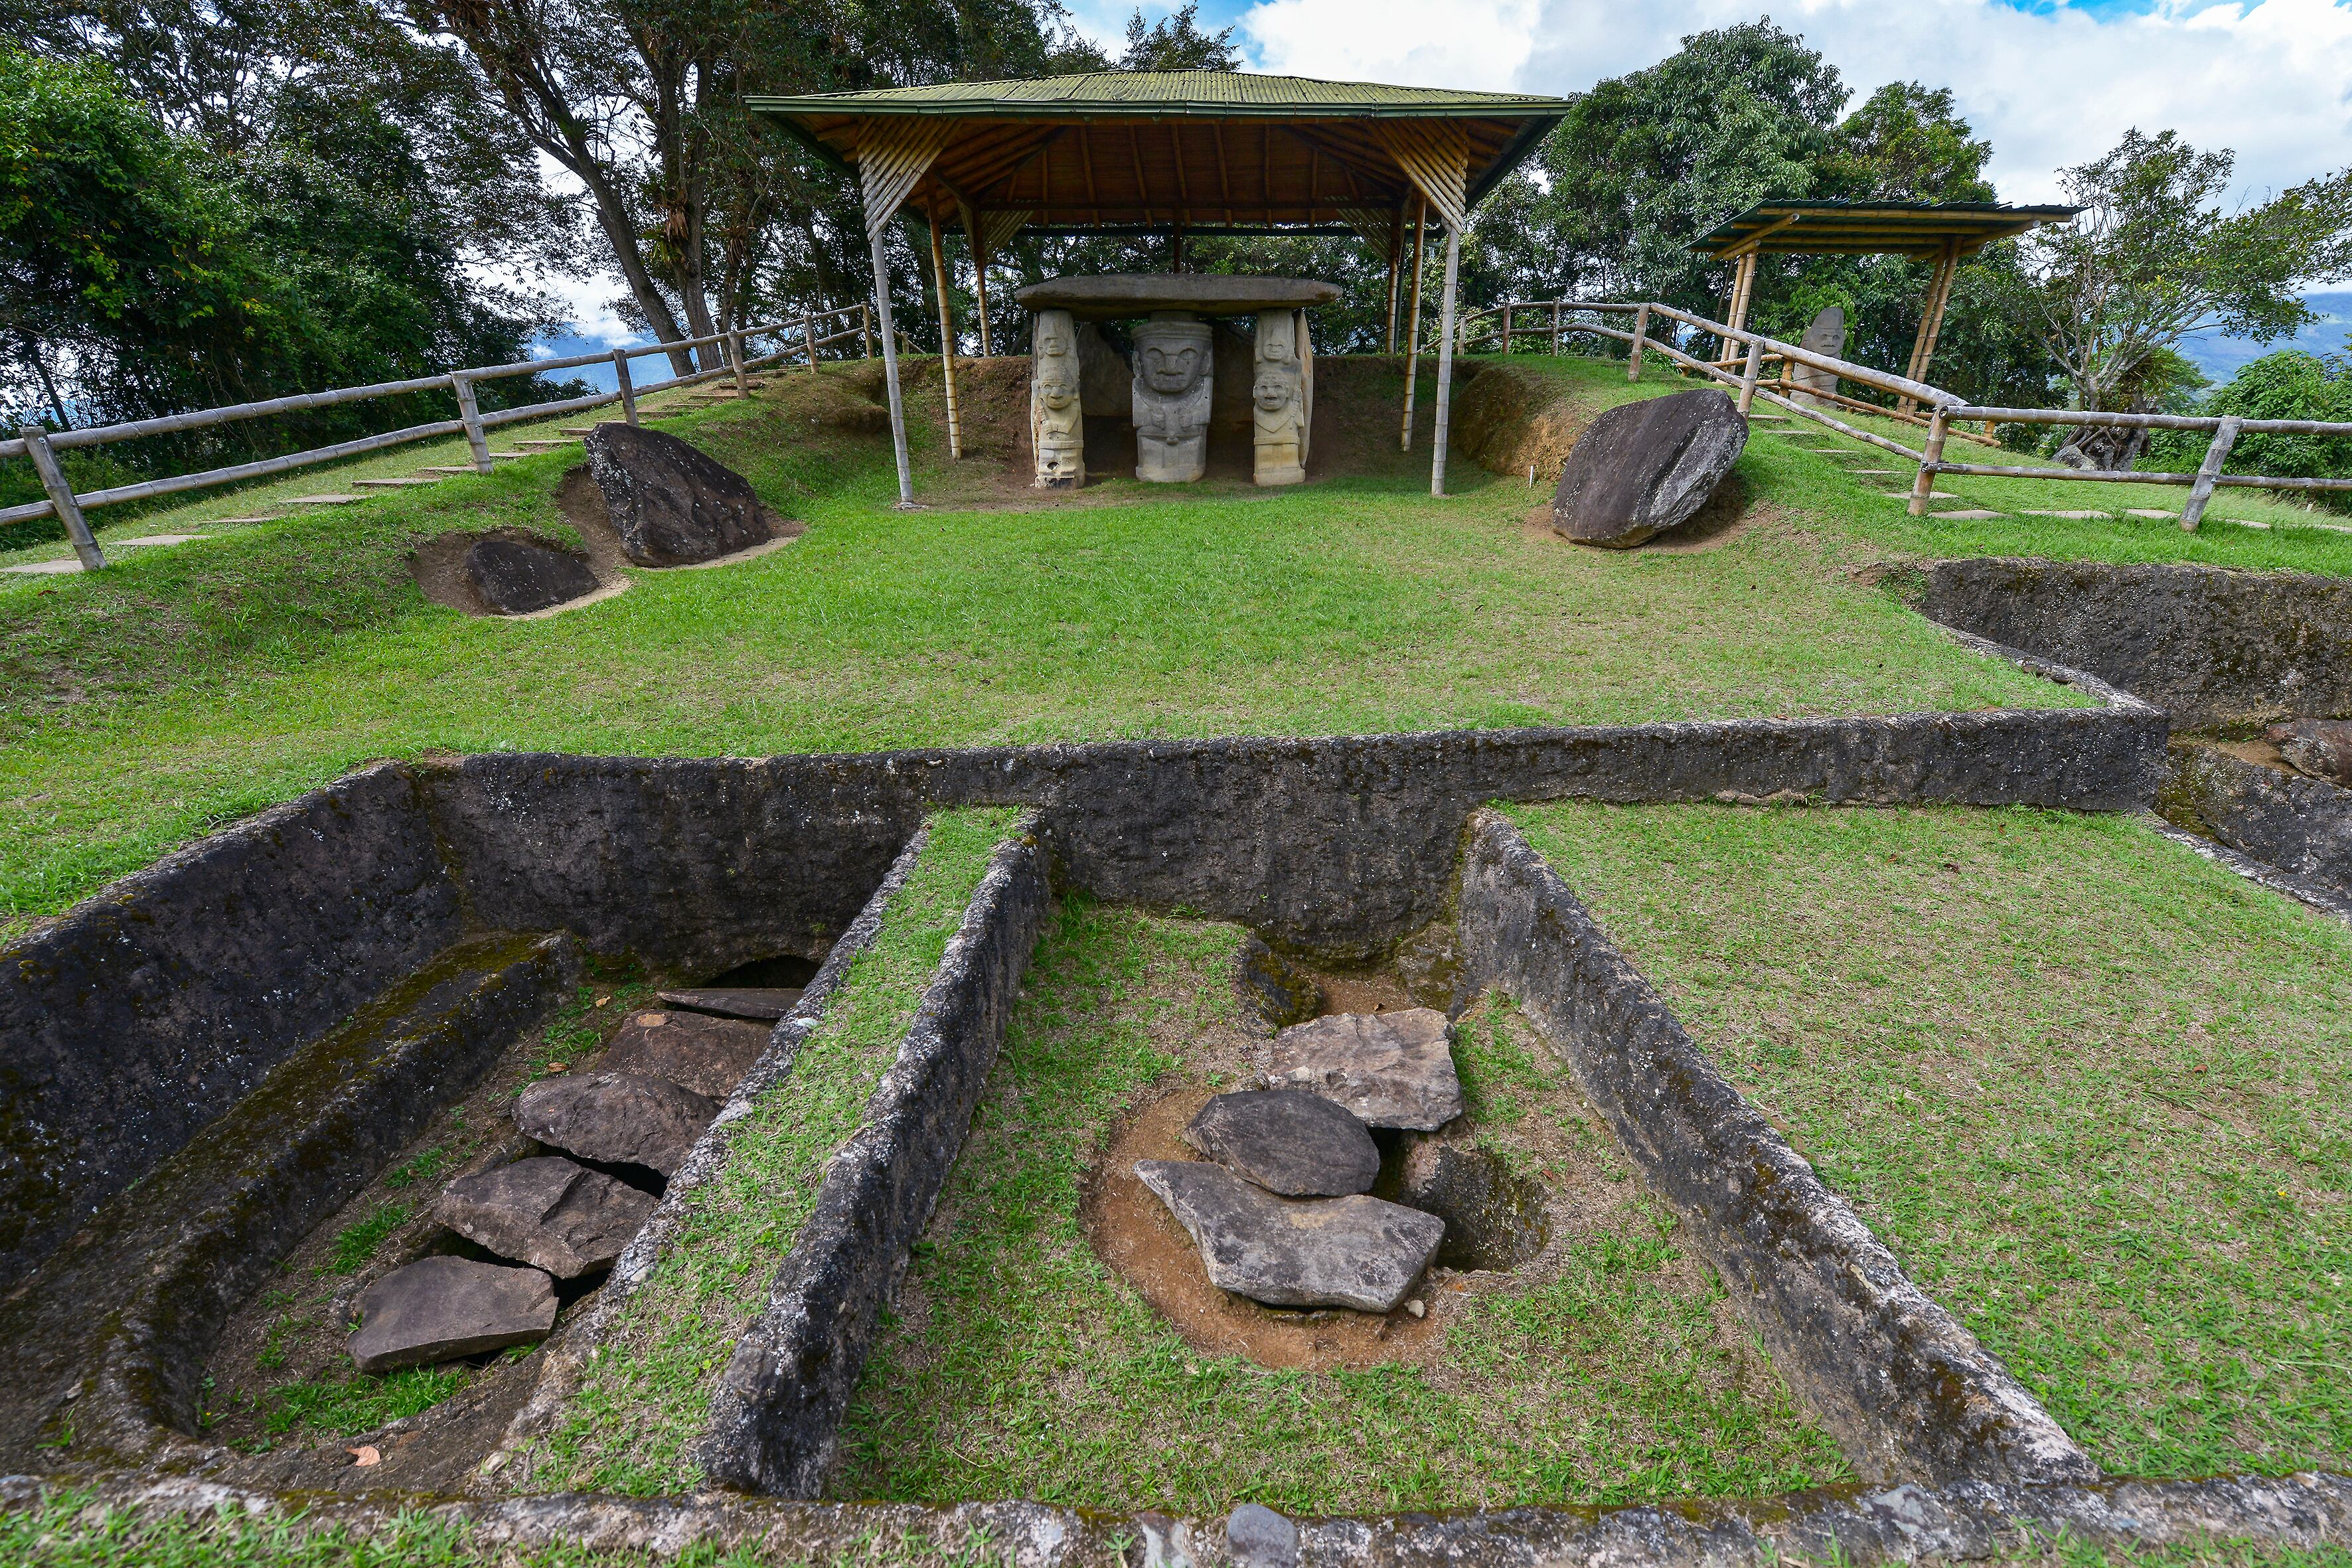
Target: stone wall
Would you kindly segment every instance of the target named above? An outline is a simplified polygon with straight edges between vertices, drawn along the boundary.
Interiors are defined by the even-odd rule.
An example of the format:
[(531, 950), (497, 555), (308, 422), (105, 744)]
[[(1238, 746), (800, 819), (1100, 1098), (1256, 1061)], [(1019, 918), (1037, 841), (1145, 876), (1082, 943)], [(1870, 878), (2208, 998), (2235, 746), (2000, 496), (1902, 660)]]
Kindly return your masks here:
[(1941, 623), (2083, 669), (2170, 712), (2179, 728), (2213, 730), (2250, 726), (2284, 717), (2352, 715), (2352, 580), (2284, 572), (2253, 573), (2182, 564), (2126, 564), (2026, 559), (1974, 559), (1936, 563), (1928, 568), (1922, 610)]
[(2244, 759), (2209, 744), (2176, 742), (2168, 752), (2169, 772), (2158, 801), (2159, 811), (2177, 825), (2202, 834), (2298, 879), (2305, 879), (2340, 893), (2352, 893), (2352, 790)]

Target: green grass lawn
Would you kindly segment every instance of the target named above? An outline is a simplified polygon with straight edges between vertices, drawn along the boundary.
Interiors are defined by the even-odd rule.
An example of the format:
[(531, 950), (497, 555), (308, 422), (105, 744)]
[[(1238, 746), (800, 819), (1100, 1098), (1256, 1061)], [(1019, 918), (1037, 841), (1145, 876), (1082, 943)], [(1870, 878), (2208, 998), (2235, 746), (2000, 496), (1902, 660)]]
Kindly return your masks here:
[[(1849, 576), (1879, 554), (1822, 509), (1821, 459), (1757, 442), (1738, 472), (1762, 505), (1750, 526), (1704, 551), (1613, 552), (1578, 549), (1529, 524), (1527, 486), (1456, 463), (1457, 498), (1432, 500), (1423, 468), (1288, 489), (1171, 498), (1129, 482), (1086, 492), (1087, 503), (898, 512), (885, 439), (830, 426), (852, 372), (779, 378), (756, 406), (713, 409), (668, 423), (751, 476), (770, 501), (811, 527), (779, 552), (718, 570), (635, 574), (629, 593), (544, 621), (483, 621), (425, 602), (409, 576), (407, 552), (436, 531), (510, 524), (566, 534), (551, 492), (577, 453), (552, 455), (175, 549), (128, 553), (119, 570), (0, 590), (0, 933), (56, 910), (176, 846), (372, 759), (509, 749), (707, 755), (1159, 735), (1286, 734), (2078, 704), (2077, 695), (1957, 648), (1904, 606)], [(1622, 371), (1601, 362), (1561, 361), (1551, 372), (1598, 399), (1623, 395)], [(930, 426), (918, 419), (927, 489), (945, 484)]]
[(1233, 1029), (1238, 929), (1070, 900), (1041, 944), (975, 1124), (908, 1280), (919, 1305), (878, 1343), (845, 1430), (835, 1498), (933, 1501), (1015, 1496), (1075, 1506), (1217, 1513), (1245, 1499), (1293, 1512), (1486, 1507), (1676, 1495), (1770, 1492), (1845, 1478), (1845, 1463), (1759, 1353), (1737, 1358), (1718, 1335), (1719, 1283), (1679, 1259), (1672, 1226), (1588, 1114), (1565, 1102), (1517, 1016), (1466, 1019), (1455, 1050), (1482, 1138), (1543, 1133), (1585, 1173), (1571, 1177), (1520, 1153), (1547, 1180), (1583, 1184), (1602, 1215), (1567, 1244), (1557, 1275), (1522, 1285), (1505, 1275), (1461, 1297), (1433, 1285), (1444, 1347), (1432, 1363), (1309, 1370), (1198, 1350), (1105, 1262), (1084, 1231), (1082, 1196), (1120, 1114), (1213, 1060), (1204, 1035)]
[(1804, 810), (1564, 805), (1511, 813), (1725, 1069), (1897, 1252), (1908, 1270), (1997, 1352), (2101, 1464), (2118, 1473), (2170, 1476), (2352, 1466), (2352, 942), (2344, 926), (2188, 855), (2135, 819), (2010, 809)]
[(830, 1160), (860, 1125), (874, 1088), (889, 1066), (993, 852), (1019, 816), (1013, 807), (941, 812), (929, 820), (927, 841), (912, 871), (892, 897), (872, 944), (856, 957), (821, 1026), (800, 1046), (788, 1077), (763, 1092), (730, 1128), (724, 1168), (698, 1191), (649, 1279), (627, 1301), (550, 1434), (528, 1449), (509, 1479), (520, 1491), (581, 1490), (650, 1495), (694, 1491), (703, 1479), (693, 1447), (708, 1429), (709, 1392), (816, 1202)]

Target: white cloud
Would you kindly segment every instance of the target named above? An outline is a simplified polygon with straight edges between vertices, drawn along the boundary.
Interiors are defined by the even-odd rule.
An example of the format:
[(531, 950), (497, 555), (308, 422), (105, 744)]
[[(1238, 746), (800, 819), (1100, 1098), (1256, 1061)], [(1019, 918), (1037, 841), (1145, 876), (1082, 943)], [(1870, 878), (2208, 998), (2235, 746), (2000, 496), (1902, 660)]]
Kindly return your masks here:
[(2096, 157), (2130, 128), (2178, 130), (2197, 146), (2235, 148), (2240, 183), (2250, 194), (2286, 187), (2352, 162), (2352, 10), (2331, 0), (2266, 0), (2219, 5), (2162, 0), (2148, 14), (2096, 18), (2071, 7), (2034, 16), (1993, 0), (1452, 0), (1441, 5), (1402, 0), (1263, 0), (1240, 18), (1254, 66), (1265, 70), (1348, 79), (1568, 93), (1664, 58), (1692, 32), (1753, 20), (1768, 5), (1775, 20), (1824, 52), (1859, 94), (1896, 78), (1952, 88), (1963, 111), (1996, 149), (1991, 173), (2004, 200), (2054, 200), (2056, 168)]

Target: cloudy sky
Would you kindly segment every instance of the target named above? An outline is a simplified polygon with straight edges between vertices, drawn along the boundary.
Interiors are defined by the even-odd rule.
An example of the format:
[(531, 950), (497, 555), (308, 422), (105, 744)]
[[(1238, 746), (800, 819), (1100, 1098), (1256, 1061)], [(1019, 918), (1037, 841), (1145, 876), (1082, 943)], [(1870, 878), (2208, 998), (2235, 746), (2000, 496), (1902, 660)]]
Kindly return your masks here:
[[(1823, 52), (1860, 95), (1896, 78), (1951, 88), (1969, 120), (1996, 148), (1992, 174), (2003, 200), (2055, 199), (2054, 169), (2103, 153), (2130, 126), (2176, 129), (2198, 145), (2234, 147), (2245, 195), (2288, 186), (2352, 162), (2352, 5), (2316, 0), (1203, 0), (1202, 21), (1234, 26), (1252, 69), (1401, 84), (1571, 93), (1672, 54), (1683, 35), (1769, 16)], [(1085, 29), (1108, 40), (1122, 31), (1136, 0), (1073, 0), (1072, 14)]]

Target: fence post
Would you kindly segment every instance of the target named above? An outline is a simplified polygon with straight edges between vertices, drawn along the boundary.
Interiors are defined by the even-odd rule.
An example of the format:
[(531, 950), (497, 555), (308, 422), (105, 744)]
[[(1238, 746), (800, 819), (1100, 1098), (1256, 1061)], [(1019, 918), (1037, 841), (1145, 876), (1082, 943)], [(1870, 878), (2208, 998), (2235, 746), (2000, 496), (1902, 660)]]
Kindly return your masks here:
[(53, 509), (66, 531), (84, 571), (100, 571), (108, 564), (41, 426), (27, 425), (19, 431)]
[(1927, 515), (1935, 474), (1938, 468), (1946, 444), (1949, 417), (1948, 406), (1938, 404), (1932, 412), (1922, 461), (1916, 475), (1907, 507), (1908, 515), (1916, 517)]
[(625, 423), (633, 426), (639, 424), (635, 391), (628, 361), (628, 352), (625, 349), (614, 349), (612, 355), (615, 366), (616, 381), (625, 413)]
[(871, 308), (861, 301), (860, 315), (861, 357), (868, 359), (873, 358)]
[(810, 370), (813, 375), (818, 373), (818, 349), (814, 326), (814, 319), (813, 315), (804, 314), (802, 320), (803, 341), (808, 355)]
[(726, 338), (726, 349), (732, 369), (734, 384), (739, 397), (748, 397), (749, 388), (743, 360), (744, 356), (742, 336), (740, 331), (730, 331)]
[(484, 474), (491, 472), (493, 466), (472, 380), (467, 372), (452, 373), (449, 379), (455, 393), (476, 469)]
[(1633, 337), (1631, 348), (1628, 377), (1629, 381), (1639, 381), (1649, 316), (1649, 306), (1645, 301), (1638, 307), (1635, 319)]
[(2184, 531), (2196, 531), (2230, 451), (2239, 433), (2240, 420), (2235, 415), (2222, 417), (2200, 468), (2188, 502), (2181, 516), (2180, 526)]
[(1551, 353), (1557, 357), (1561, 353), (1561, 307), (1559, 302), (1556, 300), (1551, 304)]
[(1500, 352), (1507, 356), (1512, 352), (1512, 305), (1507, 301), (1501, 308), (1501, 336)]
[(1750, 336), (1748, 341), (1745, 362), (1738, 402), (1738, 412), (1744, 417), (1748, 414), (1752, 406), (1761, 364), (1761, 338)]

